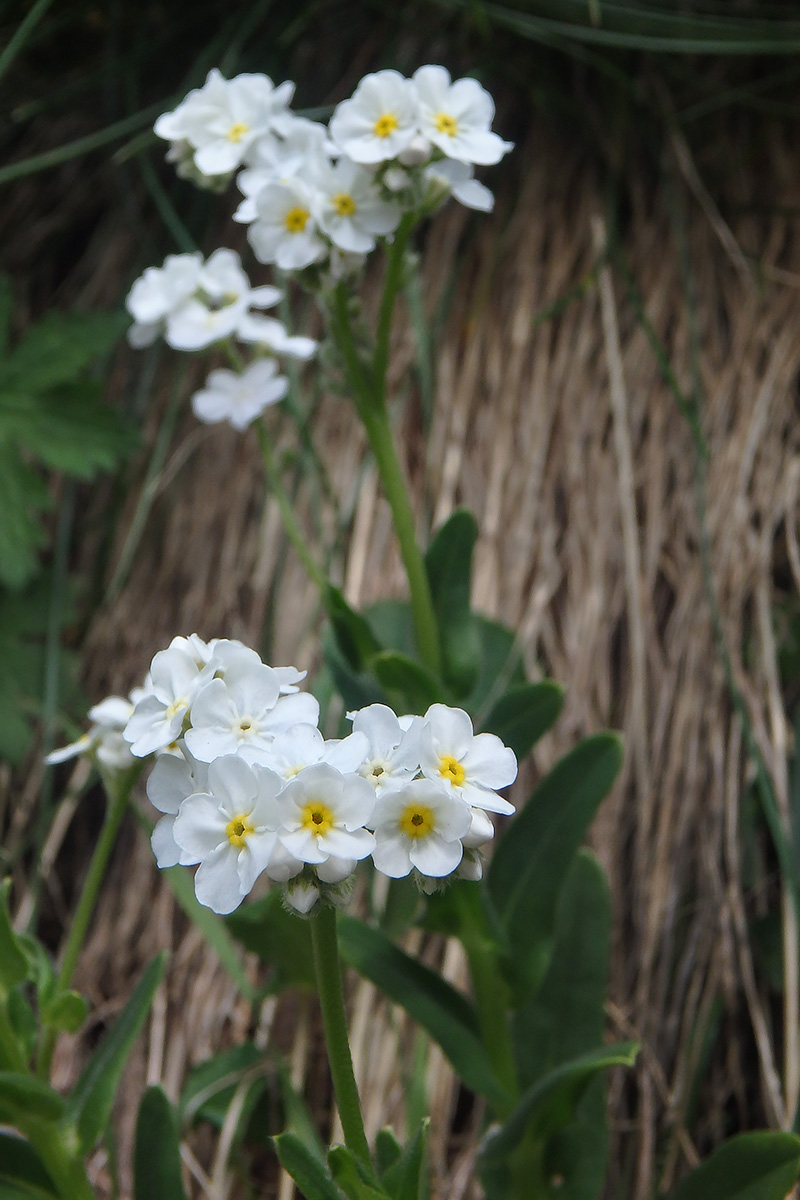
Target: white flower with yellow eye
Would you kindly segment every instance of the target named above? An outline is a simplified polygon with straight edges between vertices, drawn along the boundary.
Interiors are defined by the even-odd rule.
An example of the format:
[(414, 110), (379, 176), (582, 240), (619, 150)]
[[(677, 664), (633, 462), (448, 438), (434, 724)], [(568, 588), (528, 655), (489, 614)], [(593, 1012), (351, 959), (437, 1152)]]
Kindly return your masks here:
[(333, 164), (320, 163), (313, 175), (314, 191), (314, 210), (320, 230), (342, 251), (358, 254), (368, 253), (376, 246), (376, 237), (388, 235), (396, 230), (401, 216), (400, 208), (383, 200), (371, 174), (345, 157)]
[(374, 164), (395, 158), (410, 145), (419, 132), (417, 89), (413, 83), (394, 70), (382, 70), (363, 77), (351, 98), (340, 103), (334, 111), (329, 127), (331, 137), (338, 147), (355, 163)]
[(193, 701), (199, 690), (210, 676), (208, 667), (201, 667), (190, 653), (180, 646), (174, 646), (156, 654), (152, 662), (143, 694), (136, 704), (123, 732), (124, 737), (131, 745), (131, 752), (138, 757), (144, 757), (168, 746), (179, 737)]
[(509, 815), (515, 811), (510, 803), (497, 794), (497, 790), (511, 784), (517, 776), (517, 762), (513, 751), (504, 745), (499, 737), (488, 733), (474, 735), (472, 723), (466, 711), (434, 703), (426, 713), (420, 731), (420, 766), (425, 776), (442, 784), (474, 808)]
[(283, 270), (299, 270), (322, 258), (327, 250), (319, 234), (313, 212), (313, 190), (297, 179), (288, 179), (282, 182), (270, 183), (260, 190), (256, 198), (256, 218), (248, 228), (248, 238), (256, 257), (261, 263), (273, 263)]
[(287, 781), (294, 779), (304, 768), (323, 762), (343, 773), (355, 772), (363, 761), (368, 748), (368, 742), (364, 734), (354, 733), (341, 740), (325, 740), (316, 725), (299, 723), (276, 735), (260, 761)]
[(295, 86), (287, 82), (276, 88), (268, 77), (262, 74), (241, 74), (227, 81), (216, 67), (210, 71), (203, 88), (192, 90), (174, 111), (160, 115), (153, 128), (157, 135), (172, 142), (187, 142), (193, 148), (195, 165), (203, 175), (210, 176), (230, 173), (243, 162), (256, 141), (272, 131), (287, 128), (291, 118), (288, 108)]
[(357, 771), (374, 787), (377, 797), (403, 786), (411, 780), (419, 769), (418, 721), (413, 721), (405, 728), (401, 721), (387, 705), (373, 704), (346, 715), (353, 721), (353, 730), (365, 736), (369, 746)]
[(281, 298), (281, 291), (270, 285), (252, 288), (246, 274), (242, 268), (238, 254), (226, 248), (220, 248), (211, 255), (200, 271), (197, 282), (196, 294), (167, 314), (165, 321), (165, 339), (173, 349), (190, 351), (204, 348), (232, 335), (243, 317), (249, 313), (250, 308), (270, 308)]
[(164, 814), (154, 827), (151, 837), (151, 845), (159, 868), (167, 868), (177, 864), (190, 865), (200, 861), (180, 848), (174, 838), (174, 823), (181, 804), (190, 794), (204, 791), (207, 786), (207, 767), (193, 758), (185, 747), (179, 744), (178, 753), (159, 756), (147, 781), (146, 790), (149, 800), (158, 811)]
[(323, 864), (330, 858), (359, 861), (369, 856), (375, 845), (375, 838), (364, 826), (370, 821), (375, 803), (374, 791), (360, 775), (342, 774), (327, 763), (320, 763), (306, 768), (286, 784), (281, 796), (282, 814), (281, 842), (292, 855), (308, 864)]
[(199, 253), (167, 256), (162, 267), (148, 267), (134, 283), (125, 300), (127, 310), (134, 319), (134, 325), (128, 330), (128, 341), (137, 349), (151, 344), (164, 330), (166, 318), (194, 295), (199, 286), (203, 260)]
[(278, 367), (273, 359), (263, 359), (252, 363), (240, 373), (224, 368), (217, 369), (210, 373), (204, 388), (192, 396), (192, 409), (196, 417), (202, 422), (211, 424), (226, 421), (237, 431), (243, 431), (270, 406), (284, 398), (287, 393), (289, 384), (287, 378), (278, 374)]
[(200, 865), (195, 875), (195, 892), (200, 903), (223, 915), (233, 911), (250, 891), (259, 875), (268, 867), (277, 845), (277, 834), (281, 821), (281, 806), (276, 798), (283, 784), (277, 775), (263, 768), (251, 767), (237, 756), (225, 756), (209, 764), (207, 791), (190, 795), (181, 804), (173, 826), (175, 841), (183, 853)]
[(456, 794), (433, 780), (421, 779), (411, 782), (399, 790), (388, 793), (379, 799), (373, 820), (376, 842), (372, 860), (379, 871), (393, 878), (405, 877), (414, 868), (425, 876), (439, 878), (450, 874), (458, 867), (463, 855), (462, 838), (467, 835), (471, 825), (470, 807)]
[(447, 157), (478, 165), (494, 165), (514, 146), (490, 130), (495, 111), (494, 103), (488, 92), (474, 79), (465, 78), (452, 82), (448, 71), (443, 66), (427, 65), (418, 69), (413, 76), (418, 98), (419, 127), (423, 135)]

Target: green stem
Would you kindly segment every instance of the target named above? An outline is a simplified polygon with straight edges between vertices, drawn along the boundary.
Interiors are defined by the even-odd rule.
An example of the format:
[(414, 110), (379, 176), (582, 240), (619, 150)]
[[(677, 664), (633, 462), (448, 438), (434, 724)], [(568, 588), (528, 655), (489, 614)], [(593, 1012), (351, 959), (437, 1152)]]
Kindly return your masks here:
[[(69, 988), (105, 876), (107, 866), (138, 770), (134, 768), (104, 781), (108, 799), (104, 822), (91, 859), (83, 887), (63, 951), (55, 988), (55, 995)], [(44, 1079), (48, 1078), (57, 1036), (56, 1029), (46, 1028), (43, 1034), (37, 1061), (37, 1074)]]
[(263, 423), (259, 422), (256, 426), (261, 450), (266, 481), (269, 489), (277, 502), (285, 531), (309, 577), (319, 591), (320, 596), (324, 601), (328, 590), (328, 583), (325, 575), (308, 549), (307, 540), (296, 519), (292, 503), (285, 489), (273, 454), (268, 431)]
[(386, 375), (388, 366), (391, 329), (395, 303), (403, 281), (406, 248), (414, 224), (414, 215), (410, 213), (404, 216), (396, 232), (388, 254), (387, 269), (378, 317), (374, 363), (374, 375), (377, 403), (385, 407), (386, 391)]
[(347, 1147), (360, 1159), (365, 1167), (371, 1169), (371, 1160), (365, 1132), (350, 1050), (338, 950), (335, 908), (321, 904), (310, 920), (314, 962), (328, 1056), (336, 1101)]

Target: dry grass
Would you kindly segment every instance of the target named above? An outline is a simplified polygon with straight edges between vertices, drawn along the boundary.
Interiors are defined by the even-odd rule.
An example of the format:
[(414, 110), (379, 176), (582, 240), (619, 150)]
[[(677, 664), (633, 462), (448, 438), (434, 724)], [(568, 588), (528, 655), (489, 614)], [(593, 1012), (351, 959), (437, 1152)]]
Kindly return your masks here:
[[(475, 574), (475, 605), (517, 628), (528, 669), (566, 682), (567, 704), (555, 730), (538, 747), (517, 794), (580, 736), (607, 725), (623, 729), (628, 749), (623, 776), (596, 823), (592, 839), (611, 880), (616, 921), (608, 1028), (644, 1043), (636, 1078), (614, 1078), (610, 1111), (616, 1135), (609, 1195), (644, 1200), (734, 1128), (782, 1121), (780, 1021), (754, 962), (747, 921), (776, 902), (776, 883), (751, 896), (740, 883), (739, 836), (750, 774), (713, 638), (698, 552), (692, 440), (612, 265), (561, 316), (537, 324), (534, 318), (592, 270), (602, 235), (603, 196), (587, 159), (536, 128), (525, 147), (519, 192), (502, 197), (495, 218), (473, 223), (454, 206), (431, 227), (425, 248), (424, 291), (432, 312), (451, 277), (457, 281), (437, 362), (439, 394), (431, 435), (423, 437), (413, 394), (397, 413), (407, 464), (434, 524), (463, 502), (475, 510), (481, 527)], [(761, 263), (760, 284), (716, 230), (707, 206), (691, 204), (688, 230), (702, 344), (703, 425), (710, 448), (708, 516), (716, 585), (737, 680), (783, 807), (787, 802), (786, 762), (791, 740), (782, 704), (771, 615), (776, 572), (800, 585), (798, 373), (800, 369), (800, 238), (790, 217), (735, 219), (728, 233)], [(86, 686), (92, 699), (137, 682), (153, 653), (178, 632), (235, 636), (257, 645), (268, 612), (272, 614), (272, 660), (314, 666), (318, 653), (315, 596), (283, 540), (275, 506), (262, 498), (256, 442), (219, 429), (199, 431), (187, 413), (174, 442), (132, 571), (114, 606), (96, 614), (86, 641)], [(58, 1085), (73, 1080), (98, 1025), (119, 1009), (139, 968), (160, 948), (173, 951), (168, 975), (126, 1078), (116, 1117), (125, 1188), (136, 1100), (144, 1080), (160, 1080), (174, 1098), (188, 1066), (248, 1032), (249, 1009), (175, 906), (138, 831), (128, 827), (116, 855), (77, 981), (92, 1002), (93, 1024), (78, 1038), (61, 1040), (55, 1066)], [(345, 582), (349, 599), (358, 604), (403, 591), (387, 510), (369, 465), (355, 495), (365, 447), (343, 399), (329, 396), (312, 429), (345, 519), (354, 505)], [(691, 387), (691, 330), (669, 212), (653, 183), (634, 176), (624, 244), (648, 314), (683, 387)], [(411, 1045), (405, 1023), (365, 984), (352, 984), (354, 1051), (370, 1130), (404, 1120), (397, 1068)], [(448, 1066), (434, 1053), (429, 1072), (437, 1198), (476, 1197), (471, 1169), (481, 1112), (463, 1109)], [(320, 1070), (315, 1011), (280, 1003), (261, 1035), (291, 1055), (294, 1076), (325, 1126), (329, 1104)], [(199, 1134), (186, 1151), (195, 1195), (219, 1200), (237, 1193), (210, 1140)], [(800, 163), (776, 130), (765, 151), (777, 211), (798, 195)], [(413, 340), (407, 328), (395, 340), (393, 370), (398, 395), (407, 395)], [(73, 861), (97, 820), (81, 807), (66, 834)], [(114, 538), (118, 555), (141, 493), (144, 456)], [(111, 228), (96, 236), (97, 261), (118, 263), (119, 242)], [(168, 397), (160, 384), (147, 415), (151, 443)], [(64, 907), (58, 866), (48, 874), (49, 904), (56, 914)], [(463, 980), (460, 954), (450, 947), (441, 962), (448, 978)], [(728, 199), (748, 200), (757, 189), (754, 178), (738, 178)], [(107, 1175), (100, 1155), (92, 1167), (101, 1195)]]

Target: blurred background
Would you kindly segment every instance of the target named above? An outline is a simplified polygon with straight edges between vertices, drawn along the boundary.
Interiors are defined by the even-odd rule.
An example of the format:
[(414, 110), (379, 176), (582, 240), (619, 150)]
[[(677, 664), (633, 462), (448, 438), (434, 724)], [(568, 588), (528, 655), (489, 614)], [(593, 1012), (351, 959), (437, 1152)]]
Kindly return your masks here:
[[(322, 613), (262, 484), (256, 438), (196, 424), (187, 404), (202, 368), (159, 345), (136, 353), (125, 346), (123, 300), (135, 277), (170, 253), (232, 245), (263, 283), (232, 214), (236, 199), (198, 191), (175, 176), (151, 125), (215, 67), (297, 81), (295, 108), (324, 119), (368, 70), (436, 62), (479, 79), (497, 99), (496, 128), (517, 147), (490, 179), (497, 205), (489, 218), (451, 205), (421, 234), (419, 279), (409, 290), (392, 352), (393, 402), (423, 537), (463, 501), (480, 521), (474, 594), (477, 607), (517, 628), (528, 669), (566, 684), (565, 712), (523, 770), (517, 798), (578, 737), (609, 726), (625, 734), (625, 771), (597, 821), (592, 840), (611, 880), (616, 932), (607, 1012), (609, 1036), (642, 1040), (637, 1071), (612, 1078), (609, 1101), (614, 1143), (607, 1197), (656, 1197), (728, 1135), (747, 1128), (792, 1127), (799, 1089), (798, 944), (790, 898), (800, 870), (800, 777), (794, 751), (800, 696), (800, 4), (653, 0), (448, 0), (398, 4), (281, 0), (5, 3), (0, 12), (0, 222), (2, 351), (19, 344), (51, 314), (104, 314), (98, 324), (48, 325), (28, 357), (58, 364), (80, 343), (75, 370), (115, 417), (86, 436), (87, 460), (63, 450), (76, 431), (46, 424), (22, 457), (40, 483), (21, 482), (2, 454), (20, 451), (0, 409), (0, 816), (3, 871), (14, 875), (20, 925), (36, 917), (55, 952), (97, 829), (99, 801), (85, 765), (44, 772), (41, 756), (79, 731), (87, 705), (139, 683), (153, 654), (178, 633), (242, 638), (272, 662), (317, 670)], [(248, 1005), (158, 878), (149, 846), (131, 817), (119, 847), (77, 980), (95, 1014), (87, 1030), (59, 1043), (56, 1080), (68, 1084), (156, 949), (172, 950), (171, 966), (119, 1103), (117, 1147), (98, 1150), (92, 1169), (99, 1196), (106, 1196), (109, 1152), (126, 1168), (139, 1091), (154, 1078), (177, 1100), (195, 1064), (250, 1034)], [(283, 469), (309, 535), (355, 604), (401, 593), (403, 578), (385, 505), (351, 408), (305, 372), (294, 408), (274, 416)], [(370, 1132), (404, 1119), (398, 1067), (409, 1031), (364, 982), (353, 987), (354, 1049)], [(482, 1115), (435, 1054), (428, 1069), (437, 1198), (477, 1197), (470, 1173)], [(330, 1106), (313, 1006), (293, 995), (266, 1007), (258, 1038), (271, 1040), (323, 1128)], [(187, 1152), (197, 1197), (244, 1195), (216, 1148), (219, 1113), (196, 1106)], [(457, 982), (463, 967), (457, 955), (429, 937), (421, 953)], [(264, 1153), (244, 1139), (269, 1196), (282, 1187)], [(293, 298), (297, 331), (321, 332), (307, 303)]]

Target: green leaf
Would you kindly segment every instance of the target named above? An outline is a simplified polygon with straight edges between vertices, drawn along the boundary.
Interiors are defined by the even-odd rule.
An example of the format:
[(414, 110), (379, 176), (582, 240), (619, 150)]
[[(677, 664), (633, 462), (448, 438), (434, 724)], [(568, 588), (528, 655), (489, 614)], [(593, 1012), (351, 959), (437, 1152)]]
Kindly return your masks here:
[(323, 630), (322, 645), (325, 660), (336, 688), (348, 709), (358, 709), (373, 703), (386, 703), (386, 697), (376, 680), (365, 671), (358, 671), (353, 668), (339, 648), (332, 630)]
[(43, 1023), (56, 1029), (74, 1033), (83, 1025), (88, 1013), (88, 1004), (84, 997), (75, 991), (69, 990), (58, 993), (42, 1008), (41, 1015)]
[(487, 1136), (479, 1156), (479, 1174), (486, 1192), (494, 1200), (512, 1200), (518, 1194), (513, 1185), (514, 1173), (528, 1175), (528, 1161), (520, 1162), (520, 1154), (524, 1154), (530, 1163), (529, 1186), (536, 1188), (535, 1169), (541, 1171), (542, 1147), (573, 1120), (578, 1106), (588, 1087), (600, 1073), (613, 1066), (632, 1066), (639, 1048), (633, 1043), (623, 1043), (615, 1046), (603, 1047), (560, 1066), (528, 1089), (501, 1128)]
[(424, 714), (431, 704), (444, 701), (444, 697), (435, 679), (424, 667), (397, 651), (387, 650), (378, 654), (371, 660), (370, 667), (381, 685), (389, 695), (394, 709), (399, 713), (411, 713)]
[(338, 648), (349, 666), (356, 671), (362, 670), (374, 654), (378, 653), (381, 647), (366, 619), (348, 605), (341, 590), (329, 584), (324, 599), (324, 603)]
[(283, 1106), (284, 1123), (286, 1130), (298, 1136), (313, 1155), (323, 1165), (326, 1160), (327, 1147), (324, 1145), (317, 1129), (316, 1123), (303, 1097), (293, 1086), (289, 1070), (284, 1062), (279, 1062), (278, 1066)]
[(401, 1155), (383, 1174), (382, 1181), (393, 1200), (423, 1200), (427, 1196), (426, 1161), (426, 1148), (429, 1118), (424, 1118), (413, 1138), (403, 1150)]
[(6, 389), (13, 385), (20, 386), (31, 392), (42, 392), (73, 381), (98, 357), (109, 352), (124, 330), (127, 320), (121, 312), (65, 313), (51, 312), (29, 330), (0, 368), (0, 377)]
[(354, 1154), (344, 1145), (336, 1145), (329, 1150), (327, 1157), (328, 1166), (335, 1182), (350, 1200), (386, 1200), (386, 1192), (377, 1190), (364, 1176), (364, 1169)]
[(460, 698), (467, 695), (475, 685), (478, 673), (481, 651), (480, 633), (470, 608), (472, 557), (478, 534), (477, 523), (472, 513), (464, 508), (453, 513), (433, 538), (425, 556), (425, 564), (441, 641), (444, 680)]
[(784, 1200), (800, 1175), (800, 1138), (790, 1133), (761, 1131), (739, 1134), (723, 1144), (707, 1159), (689, 1173), (669, 1195), (669, 1200)]
[(134, 1200), (185, 1200), (181, 1165), (179, 1128), (175, 1111), (163, 1090), (158, 1085), (146, 1088), (137, 1115), (134, 1157)]
[(345, 1200), (343, 1195), (324, 1166), (313, 1156), (302, 1141), (294, 1133), (286, 1132), (273, 1139), (280, 1164), (295, 1181), (305, 1200)]
[(193, 1123), (199, 1120), (207, 1120), (219, 1130), (222, 1126), (234, 1093), (244, 1077), (263, 1062), (263, 1054), (251, 1040), (214, 1055), (198, 1064), (189, 1071), (180, 1099), (180, 1110), (183, 1121)]
[(31, 1144), (21, 1137), (13, 1133), (0, 1131), (0, 1200), (53, 1200), (56, 1194), (55, 1188), (49, 1175)]
[(378, 1131), (375, 1142), (375, 1153), (379, 1177), (383, 1180), (385, 1174), (402, 1156), (403, 1148), (391, 1128), (385, 1127)]
[(26, 1064), (30, 1062), (35, 1053), (38, 1037), (38, 1025), (36, 1016), (31, 1005), (26, 998), (24, 985), (19, 985), (10, 992), (7, 1002), (8, 1017), (12, 1027)]
[(551, 958), (541, 986), (513, 1018), (515, 1056), (520, 1086), (525, 1089), (549, 1071), (601, 1044), (605, 1022), (604, 1004), (607, 985), (611, 934), (610, 898), (605, 874), (596, 859), (587, 850), (580, 850), (573, 860), (560, 895), (556, 914)]
[(0, 581), (12, 588), (20, 588), (31, 579), (38, 569), (37, 550), (45, 544), (47, 539), (38, 519), (38, 513), (50, 507), (51, 502), (46, 486), (34, 469), (22, 460), (18, 450), (7, 438), (0, 436)]
[(19, 1072), (0, 1072), (0, 1121), (9, 1123), (25, 1131), (28, 1118), (38, 1121), (59, 1121), (64, 1111), (64, 1103), (59, 1095), (47, 1084), (33, 1076)]
[(11, 922), (8, 905), (8, 900), (11, 887), (11, 879), (5, 879), (0, 886), (0, 997), (5, 996), (17, 985), (31, 978), (31, 964), (23, 949), (19, 938), (14, 931)]
[(258, 995), (244, 972), (240, 955), (226, 928), (224, 920), (209, 908), (200, 904), (196, 897), (192, 875), (184, 867), (177, 866), (163, 869), (161, 876), (166, 878), (180, 906), (215, 952), (221, 964), (244, 997), (254, 1001)]
[(604, 733), (586, 739), (560, 760), (541, 782), (521, 812), (510, 822), (497, 846), (487, 874), (488, 896), (510, 945), (509, 975), (523, 1001), (541, 980), (548, 963), (557, 902), (568, 868), (601, 802), (612, 785), (622, 761), (621, 741), (616, 735)]
[(499, 736), (506, 745), (510, 746), (519, 760), (523, 759), (542, 735), (553, 725), (563, 706), (564, 689), (554, 681), (546, 680), (541, 682), (519, 685), (506, 692), (492, 708), (483, 725), (485, 730)]
[(466, 1085), (501, 1108), (509, 1098), (495, 1075), (479, 1036), (477, 1018), (470, 1002), (438, 975), (398, 948), (381, 932), (352, 917), (341, 915), (338, 924), (340, 952), (345, 960), (373, 983), (395, 1003), (403, 1007), (438, 1043)]
[(241, 907), (224, 919), (224, 923), (236, 939), (249, 951), (256, 954), (262, 962), (274, 970), (268, 989), (269, 993), (277, 993), (291, 986), (315, 989), (316, 983), (309, 925), (284, 909), (280, 889), (272, 889), (257, 901)]
[(398, 600), (381, 600), (372, 605), (365, 611), (364, 615), (381, 648), (397, 650), (409, 657), (416, 655), (416, 645), (412, 612), (409, 603)]
[(148, 1014), (153, 997), (164, 973), (167, 955), (159, 954), (145, 970), (123, 1010), (92, 1056), (67, 1101), (67, 1116), (76, 1126), (81, 1149), (85, 1154), (90, 1151), (105, 1131), (111, 1112), (117, 1087), (129, 1053)]
[(136, 440), (133, 429), (124, 424), (117, 413), (103, 402), (100, 385), (85, 381), (38, 396), (21, 393), (6, 393), (0, 400), (0, 434), (20, 443), (35, 457), (48, 466), (83, 479), (92, 478), (99, 470), (111, 468)]
[(483, 726), (483, 715), (508, 688), (527, 682), (521, 657), (513, 631), (499, 622), (477, 615), (476, 619), (480, 642), (480, 657), (478, 674), (474, 687), (463, 703), (463, 708), (481, 718), (479, 724)]

